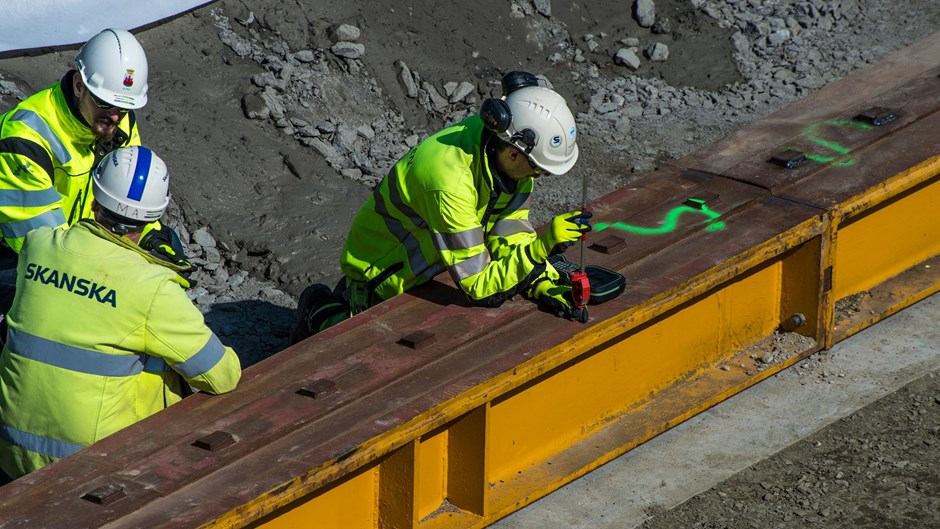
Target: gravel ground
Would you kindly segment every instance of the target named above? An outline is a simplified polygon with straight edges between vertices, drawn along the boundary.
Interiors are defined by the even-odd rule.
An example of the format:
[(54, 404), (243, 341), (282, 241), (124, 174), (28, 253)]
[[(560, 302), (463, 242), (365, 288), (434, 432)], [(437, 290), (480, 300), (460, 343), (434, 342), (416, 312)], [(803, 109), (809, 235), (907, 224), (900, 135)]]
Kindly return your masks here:
[[(643, 529), (795, 528), (824, 527), (835, 529), (907, 529), (940, 527), (940, 373), (934, 372), (842, 419), (671, 510), (651, 510)], [(800, 366), (803, 370), (825, 372), (824, 364), (812, 360)]]

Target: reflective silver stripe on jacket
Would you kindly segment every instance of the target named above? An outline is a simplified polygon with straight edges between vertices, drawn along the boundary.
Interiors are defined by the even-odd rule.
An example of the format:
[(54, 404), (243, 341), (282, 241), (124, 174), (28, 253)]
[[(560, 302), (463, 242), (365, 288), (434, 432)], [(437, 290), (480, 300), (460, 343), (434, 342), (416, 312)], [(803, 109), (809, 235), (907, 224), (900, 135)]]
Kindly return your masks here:
[(493, 228), (490, 232), (490, 236), (495, 236), (508, 237), (520, 233), (526, 232), (531, 233), (536, 233), (531, 223), (527, 220), (505, 219), (500, 219), (495, 222)]
[(526, 209), (530, 209), (531, 197), (531, 193), (519, 193), (513, 196), (507, 205), (501, 210), (503, 214), (510, 212)]
[(36, 336), (17, 329), (10, 328), (8, 332), (9, 341), (7, 347), (12, 353), (35, 361), (76, 372), (101, 376), (121, 377), (136, 375), (143, 371), (147, 355), (119, 355), (102, 353), (64, 344)]
[(439, 251), (467, 249), (484, 244), (484, 236), (482, 228), (478, 227), (461, 232), (455, 233), (432, 233), (435, 245)]
[(36, 113), (30, 110), (25, 110), (21, 109), (14, 113), (9, 121), (21, 121), (33, 130), (47, 142), (60, 165), (64, 165), (71, 161), (71, 156), (63, 143), (47, 123)]
[(0, 438), (14, 446), (37, 453), (61, 459), (75, 452), (84, 447), (84, 445), (75, 444), (46, 437), (17, 429), (11, 426), (4, 424), (0, 424)]
[[(376, 189), (376, 210), (383, 218), (387, 228), (405, 247), (412, 272), (417, 275), (422, 276), (428, 279), (432, 278), (443, 270), (443, 266), (439, 264), (432, 266), (428, 263), (420, 247), (420, 243), (414, 235), (406, 229), (399, 219), (392, 216), (385, 202), (386, 198)], [(400, 193), (397, 188), (397, 180), (393, 175), (389, 175), (386, 179), (389, 189), (389, 199), (396, 208), (408, 217), (411, 222), (418, 228), (426, 227), (424, 220), (409, 206), (400, 200)]]
[(162, 373), (168, 370), (168, 366), (164, 359), (158, 357), (150, 356), (146, 356), (144, 364), (143, 371), (149, 373)]
[(225, 352), (225, 347), (213, 332), (205, 345), (194, 355), (184, 362), (173, 365), (172, 368), (188, 379), (193, 379), (206, 373), (216, 366), (223, 357)]
[(55, 188), (51, 187), (41, 190), (30, 190), (8, 189), (0, 190), (0, 207), (40, 207), (52, 205), (60, 201), (62, 197)]
[(491, 261), (490, 252), (484, 251), (469, 258), (455, 263), (450, 269), (452, 276), (457, 282), (482, 272)]
[(5, 238), (14, 239), (25, 237), (28, 232), (34, 229), (44, 226), (48, 226), (53, 228), (67, 223), (61, 209), (58, 208), (53, 210), (47, 211), (31, 218), (19, 221), (0, 224), (0, 230)]

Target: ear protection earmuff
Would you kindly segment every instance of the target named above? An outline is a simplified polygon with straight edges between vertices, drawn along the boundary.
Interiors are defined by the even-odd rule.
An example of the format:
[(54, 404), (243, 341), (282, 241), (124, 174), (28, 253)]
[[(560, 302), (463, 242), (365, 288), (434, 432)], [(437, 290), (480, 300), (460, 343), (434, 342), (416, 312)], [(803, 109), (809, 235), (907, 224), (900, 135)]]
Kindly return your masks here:
[(512, 71), (504, 75), (501, 80), (501, 84), (503, 91), (503, 95), (506, 96), (519, 89), (532, 86), (539, 86), (539, 80), (534, 74), (523, 71)]
[(488, 98), (483, 102), (480, 112), (480, 116), (487, 128), (496, 133), (505, 133), (511, 125), (512, 121), (512, 114), (509, 106), (504, 99), (498, 98)]
[[(512, 112), (505, 98), (518, 89), (533, 86), (539, 86), (539, 79), (532, 73), (521, 71), (512, 71), (503, 76), (501, 83), (503, 91), (503, 98), (488, 98), (481, 104), (480, 116), (486, 127), (494, 133), (505, 135), (512, 123)], [(508, 138), (509, 142), (515, 145), (529, 154), (537, 142), (537, 136), (534, 130), (527, 128), (513, 134)]]

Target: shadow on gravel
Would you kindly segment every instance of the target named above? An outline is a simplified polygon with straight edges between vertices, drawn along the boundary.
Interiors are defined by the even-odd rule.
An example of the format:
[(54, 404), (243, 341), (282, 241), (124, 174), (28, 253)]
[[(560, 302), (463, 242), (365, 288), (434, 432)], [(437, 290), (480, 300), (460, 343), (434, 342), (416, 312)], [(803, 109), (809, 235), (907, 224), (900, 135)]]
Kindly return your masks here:
[(234, 349), (240, 358), (243, 369), (260, 361), (282, 350), (288, 346), (289, 331), (294, 321), (295, 313), (293, 309), (258, 300), (244, 300), (233, 302), (215, 304), (204, 316), (206, 323), (216, 334), (224, 344)]

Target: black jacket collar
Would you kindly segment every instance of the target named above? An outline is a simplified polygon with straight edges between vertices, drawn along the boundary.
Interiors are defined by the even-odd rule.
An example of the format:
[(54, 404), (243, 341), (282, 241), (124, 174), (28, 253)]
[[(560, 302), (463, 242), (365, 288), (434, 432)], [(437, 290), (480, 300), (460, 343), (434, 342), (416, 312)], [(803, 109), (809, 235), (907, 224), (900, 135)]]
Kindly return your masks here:
[(496, 191), (507, 194), (514, 194), (519, 184), (498, 170), (496, 162), (497, 158), (497, 148), (500, 142), (496, 135), (484, 127), (482, 138), (487, 163), (491, 173), (494, 177), (493, 186)]
[(60, 83), (60, 87), (63, 93), (65, 100), (72, 115), (82, 124), (90, 128), (90, 125), (83, 117), (78, 106), (79, 102), (75, 94), (73, 87), (73, 77), (79, 73), (75, 70), (69, 70), (63, 77)]

